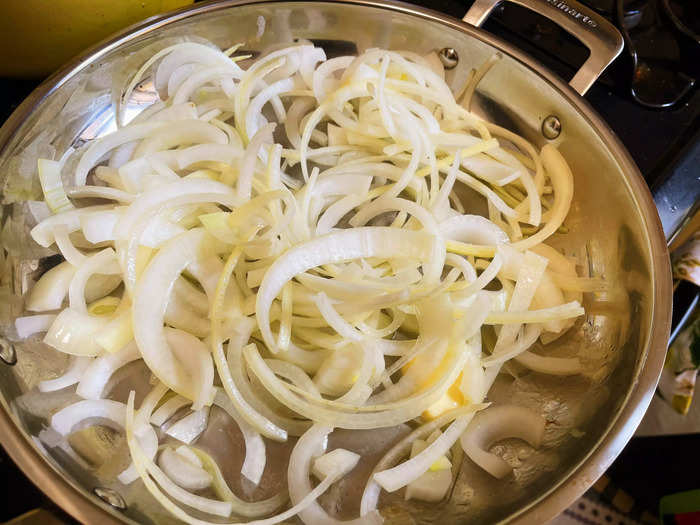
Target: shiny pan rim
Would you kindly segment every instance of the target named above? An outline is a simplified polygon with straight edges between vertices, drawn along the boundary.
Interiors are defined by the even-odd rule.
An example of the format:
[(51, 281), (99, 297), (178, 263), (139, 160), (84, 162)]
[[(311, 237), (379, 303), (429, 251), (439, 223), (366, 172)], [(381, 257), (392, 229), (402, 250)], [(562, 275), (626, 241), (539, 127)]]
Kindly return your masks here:
[[(647, 409), (655, 390), (664, 361), (671, 321), (672, 284), (668, 251), (658, 215), (649, 190), (633, 160), (618, 138), (591, 106), (564, 81), (520, 50), (485, 31), (438, 12), (412, 5), (384, 0), (324, 0), (325, 4), (350, 4), (390, 10), (437, 22), (477, 39), (515, 58), (548, 82), (587, 120), (611, 151), (620, 165), (646, 228), (653, 286), (653, 298), (650, 318), (651, 324), (646, 353), (637, 365), (632, 388), (608, 429), (596, 445), (558, 484), (552, 487), (538, 499), (509, 517), (512, 523), (544, 523), (565, 509), (600, 477), (629, 441)], [(131, 521), (95, 496), (90, 495), (44, 458), (38, 448), (19, 427), (5, 400), (1, 398), (0, 423), (0, 440), (8, 453), (24, 472), (47, 496), (82, 523), (104, 523), (116, 524)], [(295, 0), (230, 0), (199, 4), (147, 19), (94, 46), (72, 60), (38, 86), (13, 113), (0, 129), (0, 154), (5, 149), (10, 138), (46, 97), (76, 74), (119, 46), (175, 22), (198, 15), (238, 6), (281, 2), (295, 4)]]

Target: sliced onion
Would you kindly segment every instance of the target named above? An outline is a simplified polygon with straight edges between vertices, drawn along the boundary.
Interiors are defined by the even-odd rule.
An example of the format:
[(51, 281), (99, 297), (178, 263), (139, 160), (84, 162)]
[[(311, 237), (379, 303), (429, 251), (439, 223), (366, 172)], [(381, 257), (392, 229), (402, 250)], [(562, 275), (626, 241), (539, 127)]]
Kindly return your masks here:
[(269, 310), (272, 302), (287, 281), (298, 274), (320, 265), (345, 261), (362, 257), (396, 257), (415, 258), (426, 261), (434, 252), (433, 238), (420, 233), (388, 228), (355, 228), (329, 234), (295, 246), (274, 262), (268, 271), (258, 291), (256, 302), (256, 313), (263, 338), (268, 348), (274, 352), (277, 348), (269, 326)]
[(240, 172), (237, 183), (237, 194), (240, 199), (245, 200), (249, 200), (251, 195), (253, 178), (255, 169), (255, 164), (263, 144), (269, 144), (273, 142), (272, 135), (275, 128), (274, 124), (269, 124), (253, 134), (241, 162)]
[(396, 463), (402, 457), (408, 455), (411, 449), (412, 443), (417, 439), (426, 439), (431, 433), (461, 416), (468, 415), (477, 409), (484, 408), (484, 405), (478, 406), (479, 405), (457, 408), (445, 413), (434, 420), (419, 427), (414, 430), (394, 445), (382, 458), (375, 467), (373, 472), (368, 480), (363, 493), (361, 501), (361, 517), (375, 512), (381, 490), (380, 486), (374, 479), (373, 475), (377, 472), (389, 468)]
[(46, 332), (50, 327), (57, 315), (49, 314), (46, 315), (39, 315), (20, 317), (15, 320), (15, 329), (19, 338), (24, 339), (37, 333)]
[[(328, 409), (290, 394), (292, 387), (284, 385), (265, 364), (253, 345), (245, 348), (246, 360), (252, 371), (260, 380), (266, 388), (278, 401), (294, 411), (310, 419), (332, 423), (342, 428), (357, 429), (363, 429), (393, 426), (416, 417), (442, 396), (447, 388), (456, 378), (459, 373), (459, 366), (451, 367), (452, 372), (425, 391), (413, 398), (406, 398), (395, 407), (385, 409), (381, 406), (357, 407), (351, 403), (343, 405), (349, 412)], [(371, 410), (373, 413), (363, 413)], [(363, 408), (368, 410), (359, 410)]]
[(372, 478), (386, 490), (392, 492), (401, 488), (414, 481), (428, 470), (440, 457), (445, 455), (463, 433), (472, 419), (473, 414), (459, 417), (434, 441), (421, 452), (409, 460), (393, 468), (375, 473)]
[[(213, 357), (225, 391), (231, 402), (245, 420), (254, 428), (267, 437), (284, 442), (287, 438), (287, 432), (272, 421), (268, 415), (261, 413), (260, 408), (256, 408), (251, 405), (252, 396), (244, 397), (241, 389), (247, 386), (241, 368), (234, 366), (234, 370), (231, 369), (224, 353), (223, 338), (220, 334), (220, 311), (223, 306), (230, 279), (241, 254), (240, 250), (234, 249), (231, 253), (219, 277), (212, 303), (211, 312), (211, 337)], [(253, 328), (248, 319), (241, 316), (236, 323), (240, 338), (232, 348), (233, 352), (239, 354), (246, 339), (250, 337)], [(241, 366), (243, 361), (238, 359)], [(234, 374), (236, 377), (238, 381), (234, 380)]]
[(345, 339), (358, 342), (364, 339), (363, 334), (353, 327), (344, 319), (340, 315), (334, 308), (327, 296), (322, 292), (314, 296), (314, 302), (329, 326), (336, 331), (339, 335)]
[(180, 145), (186, 145), (208, 143), (227, 144), (227, 137), (221, 130), (210, 124), (197, 119), (190, 120), (182, 120), (170, 123), (168, 126), (162, 126), (146, 136), (133, 153), (133, 156), (137, 158), (159, 151), (165, 151)]
[[(132, 456), (135, 460), (134, 465), (141, 479), (146, 483), (150, 491), (148, 474), (152, 475), (161, 487), (172, 497), (186, 505), (206, 513), (224, 517), (229, 516), (232, 510), (230, 502), (222, 502), (193, 494), (181, 488), (159, 469), (144, 452), (135, 438), (133, 427), (133, 392), (131, 393), (127, 410), (127, 440)], [(170, 510), (174, 508), (181, 509), (165, 498), (169, 503), (166, 507)]]
[(125, 239), (136, 223), (143, 218), (167, 203), (170, 207), (184, 204), (206, 202), (214, 202), (233, 207), (240, 202), (230, 188), (218, 182), (204, 179), (183, 179), (183, 180), (167, 184), (143, 194), (132, 203), (115, 228), (115, 236), (119, 239)]
[(38, 174), (45, 201), (53, 213), (59, 213), (68, 210), (74, 209), (73, 205), (68, 199), (64, 189), (61, 177), (62, 162), (45, 159), (38, 159)]
[(246, 451), (244, 461), (241, 470), (241, 474), (254, 484), (258, 485), (264, 471), (266, 462), (266, 451), (264, 442), (260, 434), (253, 429), (241, 416), (237, 411), (224, 391), (218, 389), (214, 401), (217, 406), (221, 407), (237, 424), (244, 438)]
[[(125, 429), (125, 404), (110, 400), (85, 400), (73, 404), (55, 413), (51, 419), (51, 427), (63, 436), (69, 435), (80, 422), (89, 419), (99, 419), (119, 429)], [(145, 453), (152, 457), (156, 454), (157, 446), (157, 438), (152, 428), (149, 426), (144, 428), (140, 428), (138, 434), (139, 440), (143, 442)], [(123, 483), (129, 483), (135, 479), (131, 473), (134, 465), (119, 475), (119, 480)]]
[[(205, 512), (216, 515), (229, 515), (233, 506), (227, 502), (229, 506), (215, 505), (220, 503), (185, 492), (169, 480), (152, 462), (143, 452), (135, 437), (133, 429), (133, 391), (129, 400), (127, 411), (127, 440), (132, 455), (135, 459), (135, 464), (141, 478), (152, 495), (167, 509), (176, 517), (190, 524), (196, 524), (213, 523), (197, 519), (192, 517), (169, 500), (148, 475), (151, 475), (166, 492), (179, 501)], [(286, 511), (271, 518), (255, 521), (256, 525), (272, 525), (283, 521), (297, 514), (315, 502), (316, 498), (326, 491), (337, 477), (328, 477), (315, 488), (308, 493), (293, 507)]]
[(193, 463), (171, 448), (167, 446), (161, 453), (158, 460), (158, 464), (163, 471), (171, 480), (184, 489), (193, 490), (201, 490), (211, 485), (212, 477), (200, 466)]
[(62, 225), (56, 226), (52, 232), (57, 249), (67, 262), (74, 266), (79, 267), (85, 262), (86, 257), (83, 252), (76, 247), (70, 237), (66, 226)]
[(569, 167), (562, 155), (554, 146), (547, 144), (542, 149), (542, 161), (551, 179), (555, 198), (551, 210), (550, 218), (540, 231), (524, 240), (513, 243), (513, 247), (519, 250), (526, 250), (545, 240), (555, 232), (560, 227), (569, 211), (573, 195), (573, 176)]
[(250, 333), (244, 335), (237, 341), (231, 340), (229, 343), (227, 358), (231, 372), (232, 379), (240, 390), (241, 395), (250, 405), (255, 410), (279, 428), (284, 430), (287, 434), (294, 435), (301, 435), (309, 428), (310, 424), (306, 421), (281, 416), (260, 399), (253, 387), (244, 368), (245, 364), (243, 358), (242, 351), (244, 342), (247, 342), (250, 337)]
[(116, 254), (112, 248), (105, 248), (105, 249), (85, 259), (85, 261), (75, 272), (69, 286), (68, 292), (70, 308), (79, 313), (87, 314), (87, 308), (85, 298), (85, 292), (88, 280), (94, 273), (111, 274), (116, 274), (121, 272), (116, 260)]
[[(296, 505), (303, 501), (307, 495), (313, 491), (309, 477), (312, 459), (318, 454), (318, 449), (323, 450), (328, 434), (332, 431), (332, 427), (321, 425), (313, 425), (297, 442), (291, 453), (287, 477), (291, 502)], [(383, 521), (381, 516), (376, 510), (353, 520), (341, 521), (329, 516), (321, 506), (314, 501), (310, 503), (306, 509), (299, 512), (300, 518), (306, 523), (322, 525), (362, 525), (379, 524)]]
[(81, 186), (85, 184), (89, 170), (96, 165), (101, 157), (113, 149), (123, 144), (144, 138), (148, 136), (160, 128), (164, 127), (166, 123), (160, 122), (148, 122), (134, 125), (123, 128), (92, 143), (82, 156), (76, 169), (75, 176), (75, 186)]
[(181, 103), (188, 99), (199, 87), (210, 82), (218, 80), (223, 83), (230, 80), (232, 76), (237, 75), (237, 70), (232, 68), (232, 63), (225, 66), (213, 67), (194, 72), (176, 87), (178, 81), (172, 82), (179, 72), (186, 74), (191, 69), (187, 67), (192, 64), (186, 64), (174, 71), (168, 83), (168, 93), (172, 95), (173, 103)]
[(470, 459), (493, 476), (500, 479), (506, 476), (512, 471), (512, 467), (503, 459), (489, 452), (488, 449), (497, 441), (508, 438), (521, 438), (535, 448), (539, 447), (543, 439), (545, 428), (545, 421), (542, 417), (528, 409), (514, 405), (502, 405), (489, 408), (476, 415), (468, 430), (461, 436), (461, 444), (464, 451)]
[(568, 358), (547, 356), (540, 355), (529, 351), (524, 351), (514, 358), (517, 362), (534, 371), (547, 374), (564, 376), (580, 374), (583, 370), (580, 361), (577, 357)]
[(140, 359), (140, 355), (137, 347), (135, 343), (131, 342), (121, 350), (115, 353), (102, 356), (90, 361), (88, 366), (81, 375), (76, 391), (78, 395), (86, 399), (100, 399), (103, 395), (109, 380), (116, 370), (135, 360)]
[[(151, 459), (155, 457), (158, 449), (158, 438), (152, 427), (149, 425), (140, 427), (136, 435), (137, 438), (145, 454)], [(129, 467), (117, 476), (117, 480), (121, 483), (125, 485), (131, 484), (139, 478), (139, 476), (132, 456), (132, 462)]]
[(339, 82), (334, 79), (329, 78), (333, 72), (347, 68), (353, 61), (355, 57), (347, 56), (343, 56), (328, 60), (318, 66), (314, 72), (312, 79), (312, 85), (313, 91), (318, 103), (322, 103), (324, 100), (329, 87), (334, 87)]
[(322, 397), (316, 386), (309, 376), (304, 371), (302, 368), (283, 360), (267, 359), (265, 361), (272, 371), (276, 374), (287, 379), (297, 386), (308, 391), (312, 395), (319, 398)]
[[(525, 253), (525, 261), (519, 270), (517, 277), (515, 288), (508, 307), (509, 312), (520, 312), (526, 310), (529, 306), (533, 298), (546, 269), (547, 260), (531, 252)], [(504, 326), (499, 333), (497, 341), (492, 355), (497, 356), (506, 352), (505, 349), (512, 345), (520, 328), (520, 324), (515, 323)]]
[(101, 349), (109, 353), (116, 353), (127, 345), (133, 338), (133, 331), (130, 308), (119, 309), (119, 307), (111, 319), (106, 319), (106, 323), (95, 337), (94, 340)]
[(80, 229), (80, 221), (82, 216), (88, 214), (98, 211), (110, 209), (112, 205), (101, 205), (97, 206), (91, 206), (83, 208), (65, 211), (49, 217), (38, 224), (29, 232), (32, 237), (40, 246), (47, 247), (54, 243), (57, 229), (62, 227), (65, 234), (69, 234)]
[(63, 389), (80, 381), (81, 378), (93, 360), (88, 357), (78, 357), (76, 356), (71, 358), (70, 365), (63, 375), (51, 380), (45, 380), (38, 383), (37, 387), (40, 392), (49, 392)]
[(120, 189), (100, 186), (83, 186), (76, 188), (68, 188), (68, 194), (73, 198), (96, 198), (113, 200), (125, 203), (129, 203), (134, 200), (135, 196), (127, 192)]
[(94, 316), (76, 311), (70, 308), (66, 308), (56, 317), (44, 338), (45, 343), (62, 352), (77, 356), (95, 356), (101, 353), (102, 349), (95, 339), (108, 321), (102, 316)]
[(182, 408), (191, 404), (190, 400), (179, 395), (175, 395), (166, 401), (154, 411), (150, 419), (152, 424), (160, 427), (177, 412)]
[(195, 393), (191, 378), (175, 356), (167, 341), (163, 324), (169, 291), (184, 269), (198, 257), (199, 249), (207, 233), (202, 229), (194, 229), (177, 237), (166, 244), (150, 262), (139, 281), (134, 293), (133, 318), (134, 338), (144, 360), (153, 373), (170, 388), (189, 399), (195, 399)]
[(241, 500), (231, 491), (218, 466), (211, 456), (202, 450), (191, 446), (189, 450), (194, 453), (201, 462), (203, 467), (212, 477), (213, 488), (219, 498), (232, 504), (233, 512), (246, 517), (257, 517), (267, 515), (279, 508), (289, 500), (285, 490), (267, 499), (254, 502), (249, 502)]
[(441, 233), (447, 238), (467, 243), (490, 245), (496, 245), (509, 242), (508, 236), (496, 225), (487, 219), (483, 217), (475, 215), (457, 215), (440, 223), (439, 228)]
[(237, 147), (229, 145), (217, 144), (202, 144), (194, 146), (177, 151), (176, 161), (179, 168), (185, 168), (193, 164), (204, 161), (210, 162), (213, 161), (220, 162), (231, 165), (234, 161), (243, 155), (243, 151)]
[(517, 312), (492, 312), (487, 317), (485, 323), (490, 324), (518, 325), (522, 323), (545, 323), (551, 321), (570, 319), (578, 317), (585, 314), (585, 311), (578, 301), (573, 301), (555, 307), (533, 310)]
[(189, 444), (198, 438), (207, 427), (209, 407), (205, 407), (194, 411), (175, 423), (166, 430), (166, 434), (184, 443)]
[(263, 106), (272, 98), (279, 95), (284, 92), (291, 91), (294, 86), (294, 81), (290, 77), (276, 82), (268, 86), (261, 91), (252, 99), (248, 108), (245, 125), (246, 132), (249, 137), (253, 137), (258, 132), (258, 124), (256, 121), (259, 115), (262, 111)]
[(166, 340), (176, 357), (189, 372), (192, 379), (193, 389), (192, 408), (196, 411), (209, 404), (211, 399), (214, 379), (214, 370), (212, 360), (208, 349), (202, 341), (185, 331), (168, 328), (165, 331)]

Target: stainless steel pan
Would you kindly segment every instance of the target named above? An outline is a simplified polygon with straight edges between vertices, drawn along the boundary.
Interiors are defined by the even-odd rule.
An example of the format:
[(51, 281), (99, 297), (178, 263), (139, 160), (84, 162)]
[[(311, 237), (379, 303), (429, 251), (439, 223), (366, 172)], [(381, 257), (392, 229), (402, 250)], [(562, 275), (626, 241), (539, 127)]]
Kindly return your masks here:
[[(555, 239), (558, 246), (588, 254), (591, 269), (615, 283), (615, 293), (588, 299), (589, 312), (585, 322), (569, 337), (569, 345), (586, 361), (588, 373), (582, 377), (558, 378), (531, 373), (514, 380), (501, 379), (489, 396), (535, 407), (548, 417), (554, 445), (521, 461), (514, 478), (496, 482), (465, 460), (450, 500), (438, 505), (409, 505), (390, 497), (380, 504), (393, 523), (462, 523), (507, 520), (541, 524), (561, 511), (600, 476), (626, 444), (648, 406), (662, 366), (670, 324), (671, 282), (666, 242), (651, 195), (628, 153), (604, 122), (581, 97), (622, 48), (622, 38), (608, 22), (571, 0), (511, 0), (549, 17), (578, 38), (590, 49), (590, 57), (569, 85), (514, 48), (478, 28), (499, 0), (478, 0), (462, 21), (412, 6), (376, 0), (354, 0), (313, 2), (244, 0), (204, 4), (145, 21), (84, 54), (47, 80), (20, 106), (0, 130), (0, 168), (6, 189), (28, 184), (24, 162), (33, 162), (35, 154), (54, 146), (59, 152), (107, 132), (113, 120), (110, 92), (113, 83), (158, 48), (178, 39), (204, 37), (224, 48), (241, 41), (253, 52), (297, 38), (313, 39), (331, 53), (380, 47), (439, 52), (448, 69), (447, 80), (455, 86), (496, 51), (503, 56), (478, 86), (474, 101), (479, 113), (541, 145), (549, 141), (557, 145), (569, 161), (575, 176), (574, 205), (567, 223), (569, 231)], [(21, 296), (45, 266), (42, 255), (25, 242), (11, 242), (3, 237), (6, 256), (2, 274), (4, 338), (0, 354), (0, 440), (11, 456), (42, 490), (81, 522), (92, 523), (167, 521), (159, 507), (148, 499), (139, 483), (126, 488), (74, 463), (61, 449), (49, 449), (34, 438), (63, 394), (40, 398), (32, 389), (40, 379), (60, 373), (65, 361), (40, 343), (14, 341), (10, 318), (22, 312)], [(237, 435), (231, 430), (231, 439), (215, 442), (205, 435), (204, 441), (233, 471), (240, 462), (236, 455)], [(13, 202), (5, 191), (4, 222), (21, 231), (29, 225), (21, 202)], [(155, 99), (146, 82), (133, 96), (128, 111), (138, 111)], [(353, 490), (338, 496), (342, 515), (353, 516)], [(518, 453), (515, 444), (503, 443), (509, 453)], [(380, 454), (381, 442), (376, 438), (375, 451)], [(279, 477), (271, 476), (270, 487)]]

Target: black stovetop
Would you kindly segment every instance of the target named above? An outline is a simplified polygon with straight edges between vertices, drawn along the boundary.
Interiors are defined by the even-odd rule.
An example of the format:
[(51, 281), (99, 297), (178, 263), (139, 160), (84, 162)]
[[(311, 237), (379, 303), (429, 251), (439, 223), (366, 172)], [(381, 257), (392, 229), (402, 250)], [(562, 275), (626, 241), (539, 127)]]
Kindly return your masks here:
[[(700, 43), (697, 38), (700, 28), (700, 0), (581, 0), (625, 29), (625, 50), (586, 95), (588, 101), (608, 123), (627, 148), (650, 186), (656, 186), (685, 161), (700, 173), (700, 157), (694, 161), (700, 150), (700, 93), (694, 80), (700, 81)], [(697, 488), (695, 474), (700, 468), (700, 455), (688, 453), (685, 457), (671, 452), (696, 446), (691, 444), (696, 438), (678, 436), (674, 437), (634, 439), (609, 471), (619, 485), (626, 486), (652, 510), (661, 495), (678, 490)], [(483, 28), (515, 45), (564, 78), (569, 80), (588, 55), (586, 49), (570, 35), (546, 20), (522, 8), (511, 4), (498, 7)], [(12, 488), (12, 494), (0, 507), (0, 521), (5, 521), (35, 507), (49, 508), (66, 521), (70, 520), (24, 478), (0, 449), (0, 483)], [(40, 81), (0, 78), (0, 124)], [(414, 2), (459, 18), (464, 15), (472, 0), (424, 0)], [(650, 448), (667, 450), (657, 461), (651, 459), (659, 454), (649, 454)]]

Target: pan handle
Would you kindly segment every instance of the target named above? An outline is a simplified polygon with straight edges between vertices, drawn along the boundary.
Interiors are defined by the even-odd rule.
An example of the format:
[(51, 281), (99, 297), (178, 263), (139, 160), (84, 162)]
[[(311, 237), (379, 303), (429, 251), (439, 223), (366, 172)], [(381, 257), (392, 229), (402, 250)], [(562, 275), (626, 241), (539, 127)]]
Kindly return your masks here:
[[(608, 21), (597, 13), (573, 0), (506, 0), (529, 9), (549, 19), (580, 40), (590, 51), (589, 57), (569, 83), (571, 87), (583, 96), (604, 70), (619, 54), (623, 47), (623, 38), (617, 29)], [(479, 28), (483, 24), (493, 10), (502, 0), (476, 0), (462, 20)]]

